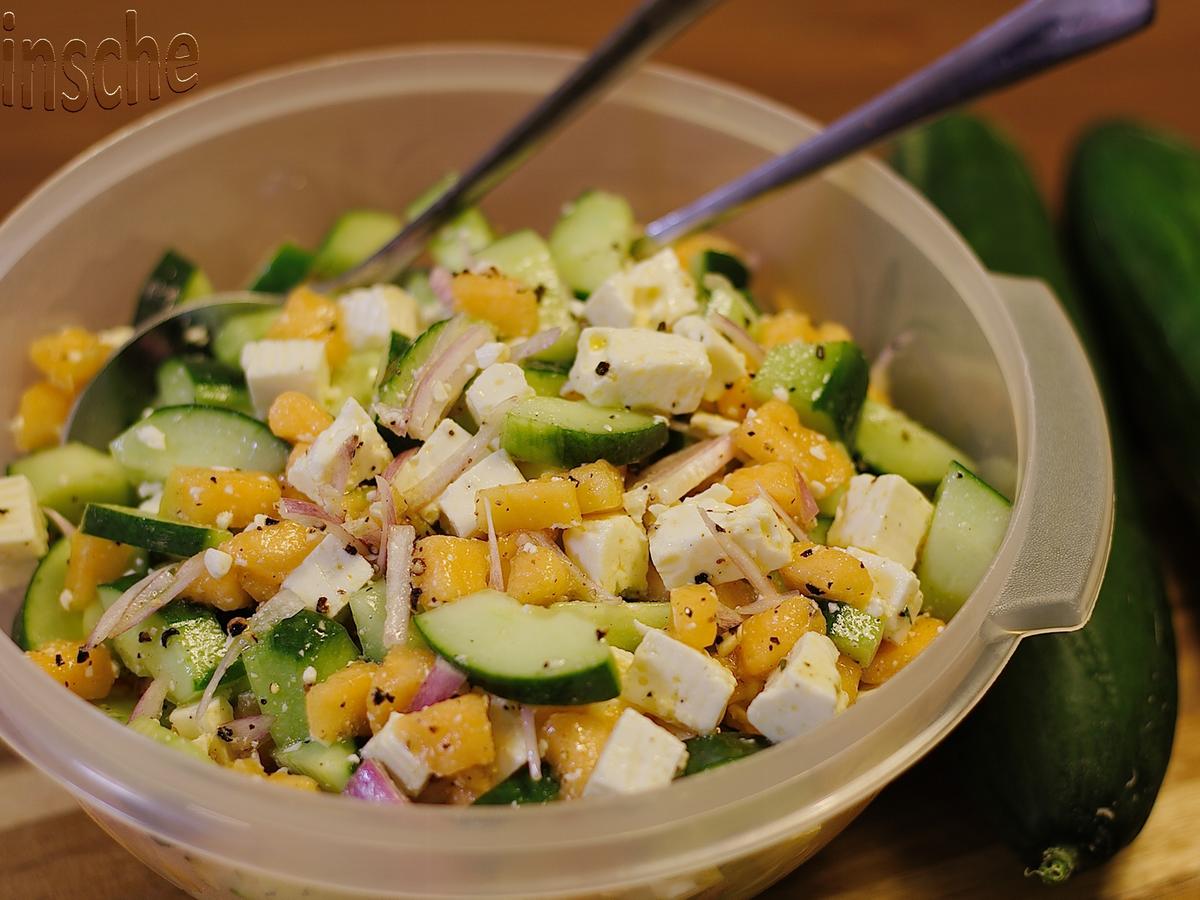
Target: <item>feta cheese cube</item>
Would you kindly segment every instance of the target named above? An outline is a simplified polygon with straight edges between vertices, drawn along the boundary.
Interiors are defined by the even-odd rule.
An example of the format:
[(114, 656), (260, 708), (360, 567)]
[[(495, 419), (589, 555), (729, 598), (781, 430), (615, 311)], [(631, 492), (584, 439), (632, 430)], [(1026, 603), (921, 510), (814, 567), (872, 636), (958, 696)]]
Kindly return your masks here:
[(520, 483), (525, 480), (505, 450), (497, 450), (468, 469), (447, 487), (440, 497), (441, 519), (449, 531), (459, 537), (470, 537), (480, 532), (476, 501), (478, 491), (487, 488)]
[(205, 734), (214, 734), (219, 727), (228, 723), (234, 718), (232, 706), (225, 697), (214, 696), (206, 709), (203, 719), (198, 719), (196, 715), (199, 707), (199, 702), (177, 707), (170, 712), (169, 721), (176, 732), (186, 739), (194, 740)]
[(672, 329), (674, 333), (699, 343), (703, 346), (708, 356), (712, 371), (704, 390), (704, 400), (714, 401), (735, 382), (747, 374), (746, 360), (740, 351), (705, 319), (697, 315), (690, 315), (677, 320)]
[(570, 371), (564, 392), (577, 392), (594, 405), (611, 407), (620, 406), (668, 414), (691, 413), (699, 406), (713, 369), (703, 345), (677, 335), (644, 330), (590, 327), (583, 330), (577, 343), (577, 357)]
[(504, 363), (510, 359), (511, 349), (506, 343), (495, 341), (482, 344), (475, 352), (475, 358), (478, 366), (481, 370), (498, 363)]
[(723, 502), (729, 490), (718, 485), (725, 494), (715, 493), (712, 489), (659, 513), (650, 533), (649, 542), (650, 554), (665, 586), (669, 589), (695, 583), (696, 577), (702, 575), (713, 583), (724, 583), (745, 577), (731, 561), (700, 516), (701, 509), (708, 513), (714, 524), (725, 531), (734, 542), (750, 556), (765, 575), (789, 562), (793, 537), (766, 500), (760, 498), (736, 507)]
[(354, 398), (346, 400), (334, 421), (320, 433), (310, 447), (289, 466), (287, 473), (288, 482), (311, 498), (317, 499), (332, 489), (337, 491), (339, 487), (330, 485), (335, 466), (345, 444), (350, 441), (356, 442), (344, 488), (352, 487), (383, 472), (391, 461), (392, 456), (388, 447), (371, 418)]
[(378, 284), (373, 286), (350, 291), (338, 298), (344, 337), (353, 350), (381, 348), (389, 346), (392, 332), (397, 332), (409, 338), (415, 337), (420, 332), (418, 302), (403, 289), (391, 284)]
[(706, 653), (689, 646), (656, 629), (646, 629), (623, 682), (621, 699), (645, 712), (701, 734), (713, 731), (721, 720), (737, 682), (733, 674), (717, 660)]
[[(442, 420), (434, 431), (415, 454), (406, 460), (392, 479), (393, 485), (402, 495), (430, 475), (442, 461), (470, 441), (471, 435), (462, 426), (448, 418)], [(419, 512), (423, 519), (431, 523), (436, 521), (440, 513), (440, 506), (435, 500)]]
[(834, 520), (829, 529), (827, 539), (830, 545), (842, 547), (856, 547), (894, 560), (907, 569), (913, 569), (919, 548), (928, 530), (934, 507), (921, 492), (898, 475), (889, 474), (876, 477), (865, 474), (852, 477), (847, 491), (839, 503)]
[(861, 562), (867, 569), (874, 585), (871, 598), (863, 611), (884, 621), (884, 637), (898, 643), (904, 640), (914, 619), (920, 611), (923, 600), (917, 576), (895, 561), (851, 546), (845, 551)]
[(336, 616), (348, 602), (349, 596), (370, 581), (374, 574), (374, 567), (352, 548), (347, 548), (339, 538), (331, 534), (326, 536), (284, 580), (281, 587), (296, 594), (308, 609), (330, 617)]
[(433, 773), (427, 764), (409, 748), (405, 741), (397, 733), (396, 729), (401, 713), (393, 712), (384, 727), (371, 738), (362, 748), (359, 755), (364, 759), (372, 759), (383, 765), (409, 796), (414, 796), (422, 790)]
[(262, 340), (246, 343), (242, 350), (240, 361), (256, 413), (264, 419), (276, 396), (287, 391), (297, 391), (319, 401), (324, 391), (328, 389), (330, 376), (323, 342), (315, 340)]
[(466, 405), (476, 423), (483, 424), (493, 411), (506, 407), (510, 402), (535, 396), (535, 391), (527, 382), (523, 369), (518, 365), (508, 362), (492, 364), (479, 373), (465, 392)]
[(695, 283), (680, 264), (677, 256), (672, 249), (664, 249), (652, 257), (613, 274), (591, 293), (583, 309), (583, 315), (591, 324), (619, 328), (637, 327), (655, 329), (662, 323), (669, 326), (682, 317), (698, 311)]
[(649, 548), (646, 533), (629, 515), (613, 515), (583, 521), (581, 525), (563, 530), (563, 547), (568, 556), (596, 582), (613, 594), (628, 593), (638, 595), (645, 594), (647, 587), (648, 559)]
[(45, 554), (48, 548), (47, 525), (31, 483), (25, 475), (0, 477), (0, 564), (16, 564), (31, 563)]
[(719, 415), (697, 411), (691, 416), (689, 423), (690, 431), (704, 438), (712, 438), (721, 437), (732, 432), (738, 428), (740, 423), (736, 421)]
[(688, 753), (685, 744), (669, 732), (634, 710), (626, 709), (618, 719), (601, 752), (583, 793), (587, 797), (635, 794), (668, 785), (686, 764)]
[(768, 739), (776, 743), (809, 731), (832, 718), (846, 707), (849, 699), (841, 689), (840, 675), (837, 668), (838, 650), (830, 639), (816, 632), (806, 632), (769, 678), (762, 692), (747, 707), (747, 718)]

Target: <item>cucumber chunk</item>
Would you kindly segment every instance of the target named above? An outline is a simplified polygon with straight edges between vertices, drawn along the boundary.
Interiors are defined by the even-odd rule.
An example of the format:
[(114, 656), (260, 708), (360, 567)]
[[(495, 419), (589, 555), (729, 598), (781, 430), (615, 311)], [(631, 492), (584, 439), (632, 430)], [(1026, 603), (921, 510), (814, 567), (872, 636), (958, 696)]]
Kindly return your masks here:
[(770, 348), (753, 382), (752, 394), (761, 403), (772, 398), (777, 387), (786, 392), (790, 403), (796, 409), (803, 424), (847, 445), (852, 446), (868, 384), (869, 369), (865, 358), (856, 344), (845, 341), (811, 344), (798, 341)]
[(11, 463), (6, 471), (10, 475), (23, 475), (29, 479), (39, 504), (54, 509), (72, 522), (77, 522), (88, 502), (127, 504), (135, 499), (134, 489), (120, 463), (108, 454), (80, 443), (68, 443), (40, 451)]
[(527, 382), (539, 396), (550, 397), (559, 397), (562, 389), (568, 378), (569, 370), (560, 366), (539, 362), (522, 364)]
[(352, 353), (333, 371), (329, 389), (322, 399), (323, 405), (335, 417), (347, 399), (353, 398), (362, 406), (369, 409), (380, 373), (384, 370), (386, 362), (385, 354), (379, 349), (367, 349)]
[(54, 640), (82, 640), (85, 636), (82, 611), (66, 611), (61, 602), (71, 542), (64, 538), (54, 543), (38, 564), (27, 587), (24, 598), (13, 623), (12, 640), (24, 650), (35, 650)]
[[(226, 633), (211, 609), (175, 599), (136, 627), (113, 637), (111, 642), (123, 665), (135, 675), (166, 680), (167, 696), (172, 703), (185, 704), (197, 700), (203, 693), (225, 652)], [(137, 576), (108, 585), (100, 586), (97, 591), (101, 607), (109, 608)], [(238, 660), (222, 678), (222, 685), (234, 686), (245, 677), (244, 665)]]
[(109, 695), (103, 699), (91, 702), (100, 710), (115, 721), (123, 725), (128, 724), (133, 711), (139, 698), (131, 689), (117, 685)]
[(340, 275), (370, 257), (402, 229), (403, 221), (391, 212), (367, 209), (358, 209), (346, 212), (337, 219), (326, 235), (312, 262), (310, 274), (315, 279), (324, 279)]
[(579, 601), (567, 601), (553, 604), (551, 608), (564, 609), (587, 619), (602, 635), (609, 645), (632, 652), (636, 650), (642, 639), (642, 634), (637, 627), (636, 622), (655, 629), (665, 629), (670, 625), (671, 617), (670, 603), (666, 602), (625, 602), (619, 603)]
[(317, 683), (360, 657), (358, 650), (343, 626), (312, 611), (303, 610), (295, 615), (278, 623), (249, 648), (242, 657), (251, 688), (259, 699), (263, 712), (275, 717), (270, 730), (277, 746), (288, 747), (310, 738), (305, 701), (306, 687), (305, 670), (312, 666)]
[(569, 288), (579, 295), (587, 296), (610, 276), (620, 270), (629, 255), (635, 231), (634, 216), (629, 204), (623, 197), (599, 190), (592, 190), (584, 193), (568, 206), (550, 234), (548, 245), (554, 264)]
[(689, 756), (682, 776), (688, 776), (744, 758), (770, 746), (770, 742), (761, 736), (732, 732), (723, 732), (695, 737), (685, 741)]
[(272, 434), (265, 423), (233, 410), (193, 405), (161, 408), (136, 423), (112, 441), (109, 448), (117, 461), (138, 480), (162, 482), (175, 466), (220, 466), (277, 474), (283, 471), (290, 449), (289, 445)]
[(703, 281), (705, 275), (714, 274), (723, 277), (736, 291), (743, 291), (749, 286), (750, 278), (750, 269), (742, 260), (733, 254), (712, 249), (705, 249), (695, 257), (696, 274), (699, 280)]
[(212, 339), (211, 348), (214, 357), (220, 362), (230, 367), (239, 368), (242, 349), (248, 343), (263, 339), (280, 314), (280, 310), (269, 309), (241, 314), (228, 319), (216, 332)]
[(747, 293), (736, 289), (730, 281), (722, 275), (713, 273), (703, 276), (702, 284), (706, 312), (719, 314), (724, 316), (748, 331), (760, 317), (759, 310)]
[(956, 462), (945, 475), (935, 494), (932, 522), (915, 571), (920, 581), (925, 600), (925, 609), (937, 618), (948, 621), (961, 607), (991, 565), (1007, 530), (1011, 507), (1008, 500), (972, 472)]
[(308, 274), (314, 259), (313, 253), (290, 242), (286, 242), (279, 246), (269, 259), (261, 267), (248, 289), (255, 292), (283, 294), (300, 284)]
[[(383, 632), (386, 615), (385, 598), (385, 583), (381, 580), (374, 580), (350, 595), (348, 601), (362, 654), (367, 659), (374, 662), (381, 662), (387, 654), (388, 650), (383, 641)], [(405, 646), (413, 649), (427, 649), (426, 643), (415, 628), (409, 628)]]
[(918, 487), (933, 487), (939, 483), (953, 462), (957, 460), (969, 469), (973, 466), (966, 454), (900, 411), (868, 399), (864, 403), (856, 437), (856, 449), (863, 462), (874, 471), (899, 475)]
[(402, 406), (413, 387), (420, 368), (428, 360), (442, 333), (448, 327), (459, 327), (449, 324), (457, 320), (446, 319), (432, 324), (398, 355), (393, 356), (389, 351), (389, 361), (380, 378), (377, 394), (379, 401), (383, 404), (393, 406)]
[(522, 767), (498, 785), (475, 800), (473, 805), (498, 805), (509, 806), (547, 803), (557, 799), (560, 787), (558, 780), (543, 767), (541, 780), (534, 780), (526, 768)]
[(609, 646), (598, 636), (592, 621), (562, 609), (548, 609), (522, 604), (501, 592), (484, 590), (416, 616), (414, 622), (432, 649), (465, 672), (472, 683), (498, 696), (524, 703), (548, 705), (578, 705), (610, 699), (621, 693), (618, 672)]
[(883, 638), (884, 627), (881, 620), (848, 604), (826, 602), (819, 605), (826, 621), (826, 633), (838, 650), (865, 668), (873, 660)]
[(273, 755), (277, 763), (291, 772), (311, 777), (325, 790), (340, 793), (348, 782), (357, 764), (356, 748), (353, 742), (345, 739), (328, 745), (313, 739), (273, 751)]
[(212, 762), (207, 753), (195, 744), (162, 725), (156, 720), (147, 717), (143, 717), (129, 723), (128, 727), (133, 731), (158, 743), (199, 760), (208, 763)]
[(230, 538), (230, 532), (176, 521), (147, 513), (135, 508), (106, 504), (87, 504), (79, 526), (83, 533), (159, 553), (177, 557), (189, 557), (208, 548), (216, 547)]
[(620, 408), (600, 408), (584, 402), (550, 397), (534, 397), (518, 402), (506, 415), (500, 444), (514, 458), (529, 462), (540, 462), (568, 468), (603, 459), (615, 465), (622, 465), (646, 458), (666, 445), (669, 430), (664, 421)]
[(209, 295), (213, 292), (212, 284), (204, 273), (192, 262), (173, 250), (168, 250), (152, 270), (139, 293), (133, 320), (136, 325), (190, 300)]
[(158, 394), (154, 404), (159, 407), (187, 405), (197, 405), (231, 409), (249, 414), (252, 410), (244, 378), (239, 370), (207, 357), (172, 357), (161, 364), (156, 374)]

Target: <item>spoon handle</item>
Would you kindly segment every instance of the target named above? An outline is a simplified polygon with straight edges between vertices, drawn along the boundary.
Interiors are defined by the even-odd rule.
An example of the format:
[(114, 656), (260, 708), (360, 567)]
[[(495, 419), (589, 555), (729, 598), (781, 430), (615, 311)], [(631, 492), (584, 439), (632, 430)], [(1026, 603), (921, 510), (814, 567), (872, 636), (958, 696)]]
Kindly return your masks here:
[(647, 0), (628, 16), (554, 91), (545, 97), (480, 158), (453, 186), (363, 264), (317, 287), (327, 290), (393, 278), (419, 254), (435, 231), (461, 211), (474, 205), (530, 157), (545, 140), (594, 101), (607, 89), (712, 7), (719, 0)]
[(647, 243), (661, 246), (736, 212), (749, 202), (837, 162), (917, 122), (1131, 34), (1149, 24), (1154, 17), (1155, 0), (1030, 0), (947, 54), (833, 123), (808, 141), (684, 207), (668, 213), (645, 227)]

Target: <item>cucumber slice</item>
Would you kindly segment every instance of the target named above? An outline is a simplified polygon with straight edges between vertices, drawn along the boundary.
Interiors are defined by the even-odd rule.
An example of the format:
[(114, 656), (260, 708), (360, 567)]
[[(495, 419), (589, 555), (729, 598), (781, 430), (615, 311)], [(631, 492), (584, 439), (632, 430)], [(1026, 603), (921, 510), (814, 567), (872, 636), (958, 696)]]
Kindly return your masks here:
[(388, 351), (385, 365), (390, 365), (404, 355), (412, 344), (413, 340), (403, 334), (393, 331), (390, 336)]
[(123, 725), (128, 724), (138, 698), (133, 690), (117, 685), (108, 696), (101, 700), (93, 701), (93, 705), (115, 721)]
[(362, 406), (369, 409), (380, 373), (384, 370), (386, 361), (383, 352), (377, 348), (353, 352), (333, 371), (329, 390), (323, 398), (323, 404), (332, 415), (336, 416), (347, 399), (353, 398)]
[(173, 250), (168, 250), (150, 273), (139, 294), (133, 320), (136, 325), (190, 300), (209, 295), (213, 292), (212, 284), (204, 273), (192, 262)]
[(1008, 500), (972, 472), (956, 462), (952, 464), (936, 491), (931, 525), (915, 571), (920, 581), (925, 601), (925, 609), (937, 618), (947, 621), (959, 610), (991, 565), (1007, 530), (1011, 507)]
[(226, 408), (249, 414), (252, 410), (244, 378), (239, 370), (207, 357), (172, 357), (161, 364), (156, 374), (158, 394), (154, 405), (161, 407), (167, 406), (196, 405)]
[(689, 756), (682, 776), (688, 776), (744, 758), (770, 746), (770, 742), (761, 736), (731, 732), (723, 732), (691, 738), (685, 741)]
[(391, 358), (380, 379), (377, 395), (381, 403), (392, 406), (401, 406), (408, 397), (420, 368), (429, 358), (441, 334), (455, 319), (445, 319), (431, 325), (410, 344), (399, 356)]
[(370, 582), (350, 595), (348, 602), (356, 629), (363, 656), (372, 662), (381, 662), (388, 652), (383, 641), (383, 630), (386, 613), (383, 581), (377, 580)]
[(145, 481), (163, 481), (175, 466), (220, 466), (277, 474), (283, 471), (290, 449), (288, 444), (273, 435), (264, 423), (233, 410), (195, 405), (184, 405), (159, 409), (136, 423), (112, 441), (109, 448), (117, 461), (136, 478)]
[(620, 694), (619, 677), (611, 651), (589, 620), (562, 609), (548, 609), (522, 604), (501, 592), (484, 590), (416, 616), (413, 621), (433, 650), (466, 672), (471, 682), (498, 696), (524, 703), (547, 705), (578, 705), (610, 699)]
[(897, 474), (919, 487), (933, 487), (939, 483), (953, 462), (957, 460), (968, 468), (974, 467), (968, 456), (939, 436), (895, 409), (868, 399), (864, 403), (856, 437), (856, 449), (863, 462), (875, 472)]
[(634, 216), (629, 203), (621, 196), (598, 190), (591, 190), (583, 194), (568, 206), (550, 234), (548, 245), (553, 261), (566, 284), (578, 295), (588, 295), (610, 276), (620, 269), (629, 256), (635, 230)]
[(557, 779), (543, 767), (541, 779), (535, 781), (524, 766), (492, 789), (475, 800), (473, 805), (495, 805), (510, 806), (547, 803), (556, 800), (559, 794), (560, 785)]
[(646, 458), (666, 445), (669, 430), (664, 421), (620, 408), (600, 408), (584, 402), (550, 397), (534, 397), (519, 402), (507, 413), (501, 437), (501, 446), (514, 458), (529, 462), (540, 462), (568, 468), (603, 459), (615, 465), (622, 465)]
[(786, 392), (790, 403), (797, 411), (803, 424), (847, 445), (852, 446), (868, 384), (869, 370), (866, 360), (858, 346), (851, 342), (840, 341), (818, 344), (794, 342), (772, 348), (768, 352), (753, 382), (752, 394), (760, 403), (771, 399), (777, 387)]
[(70, 549), (70, 540), (63, 538), (54, 543), (35, 569), (13, 624), (12, 640), (24, 650), (35, 650), (54, 640), (82, 640), (85, 636), (82, 612), (64, 610), (61, 601)]
[(848, 604), (826, 602), (819, 605), (826, 621), (826, 633), (838, 650), (865, 668), (872, 662), (883, 638), (884, 626), (881, 620)]
[(279, 246), (258, 272), (248, 289), (255, 292), (282, 294), (286, 293), (303, 281), (311, 268), (314, 258), (313, 253), (290, 242), (286, 242)]
[(749, 330), (760, 317), (759, 310), (747, 293), (737, 290), (727, 278), (718, 274), (709, 274), (704, 276), (701, 282), (705, 299), (705, 308), (707, 312), (723, 315), (743, 328)]
[(208, 763), (212, 762), (207, 753), (195, 744), (162, 725), (157, 721), (146, 716), (129, 723), (128, 727), (133, 731), (158, 743), (177, 751)]
[(326, 235), (312, 262), (310, 274), (315, 279), (324, 279), (340, 275), (371, 256), (400, 231), (404, 223), (399, 217), (390, 212), (367, 209), (359, 209), (346, 212), (337, 219)]
[(208, 548), (216, 547), (230, 538), (229, 532), (176, 521), (147, 513), (134, 508), (107, 504), (87, 504), (79, 526), (83, 533), (163, 554), (178, 557), (189, 557)]
[(696, 279), (703, 282), (705, 275), (714, 274), (723, 277), (736, 291), (744, 291), (750, 284), (750, 268), (739, 258), (732, 254), (712, 249), (705, 249), (695, 257)]
[(624, 602), (620, 603), (577, 601), (553, 603), (551, 608), (564, 609), (587, 619), (602, 635), (609, 645), (632, 652), (636, 650), (642, 639), (642, 634), (636, 623), (658, 629), (668, 629), (671, 619), (670, 603), (666, 602)]
[(263, 339), (280, 315), (280, 310), (267, 309), (238, 315), (229, 319), (216, 331), (211, 344), (212, 353), (218, 361), (230, 367), (239, 368), (242, 349), (248, 343)]
[[(203, 694), (225, 652), (226, 633), (212, 610), (192, 603), (177, 600), (169, 603), (136, 627), (114, 637), (111, 642), (123, 665), (136, 676), (164, 679), (168, 687), (167, 698), (178, 705), (193, 702)], [(104, 608), (111, 606), (132, 582), (131, 578), (98, 588), (99, 603)], [(222, 678), (222, 685), (233, 687), (246, 676), (243, 664), (238, 660)]]
[(345, 740), (326, 745), (314, 739), (273, 751), (273, 756), (279, 765), (287, 768), (290, 772), (311, 777), (325, 790), (340, 793), (350, 778), (357, 763), (356, 748), (353, 742)]
[(259, 699), (263, 712), (274, 717), (270, 732), (278, 747), (288, 747), (310, 738), (305, 701), (306, 686), (313, 682), (304, 678), (305, 670), (312, 666), (318, 682), (359, 658), (359, 653), (345, 628), (336, 622), (309, 610), (304, 610), (280, 622), (247, 649), (242, 658), (253, 691)]
[(42, 450), (11, 463), (6, 472), (10, 475), (25, 475), (32, 485), (39, 504), (54, 509), (72, 522), (77, 522), (88, 502), (127, 504), (135, 499), (134, 489), (121, 465), (108, 454), (80, 443), (68, 443)]
[(539, 396), (550, 397), (559, 397), (562, 389), (568, 379), (569, 369), (547, 363), (534, 362), (522, 364), (527, 382)]

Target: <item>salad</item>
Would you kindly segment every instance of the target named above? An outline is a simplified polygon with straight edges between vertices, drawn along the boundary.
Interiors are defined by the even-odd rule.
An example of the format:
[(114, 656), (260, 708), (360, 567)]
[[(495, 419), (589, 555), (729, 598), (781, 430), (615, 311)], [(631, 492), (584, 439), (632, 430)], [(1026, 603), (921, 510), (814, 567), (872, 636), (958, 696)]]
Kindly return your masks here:
[[(34, 341), (28, 355), (42, 378), (23, 393), (13, 428), (22, 456), (0, 481), (0, 560), (8, 574), (32, 572), (12, 636), (50, 677), (131, 729), (197, 759), (290, 786), (387, 803), (518, 804), (647, 791), (814, 730), (884, 685), (930, 645), (988, 569), (1007, 525), (1009, 503), (975, 474), (968, 456), (891, 405), (884, 360), (873, 367), (841, 324), (815, 323), (784, 295), (766, 313), (751, 290), (750, 256), (712, 233), (642, 255), (630, 204), (614, 194), (591, 190), (569, 205), (547, 239), (525, 229), (498, 237), (481, 210), (464, 212), (431, 241), (428, 266), (391, 283), (322, 296), (312, 285), (361, 261), (404, 224), (391, 213), (359, 209), (342, 215), (315, 253), (284, 243), (251, 283), (252, 290), (285, 295), (281, 306), (238, 314), (212, 333), (197, 333), (154, 373), (157, 399), (106, 448), (59, 442), (72, 401), (132, 331), (64, 329)], [(212, 292), (200, 268), (172, 250), (153, 271), (136, 305), (136, 322)]]

